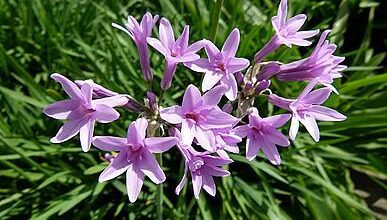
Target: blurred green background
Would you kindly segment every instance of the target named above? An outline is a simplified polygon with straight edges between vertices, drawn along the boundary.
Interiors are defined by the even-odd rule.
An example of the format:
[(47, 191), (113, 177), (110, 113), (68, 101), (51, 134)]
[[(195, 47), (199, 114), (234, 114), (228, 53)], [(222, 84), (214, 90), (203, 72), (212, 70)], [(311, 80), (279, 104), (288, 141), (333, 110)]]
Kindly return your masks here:
[[(147, 10), (169, 18), (176, 32), (180, 32), (185, 24), (191, 25), (191, 41), (209, 37), (217, 20), (215, 14), (215, 0), (164, 0), (160, 1), (120, 0), (0, 0), (0, 219), (98, 219), (155, 218), (155, 185), (146, 180), (138, 201), (130, 205), (126, 193), (124, 176), (100, 185), (97, 180), (100, 172), (106, 164), (101, 158), (103, 153), (93, 150), (88, 153), (82, 152), (77, 138), (58, 145), (50, 144), (48, 139), (55, 134), (63, 122), (49, 119), (40, 112), (44, 106), (65, 96), (58, 84), (48, 78), (51, 73), (60, 72), (73, 80), (89, 78), (115, 91), (129, 94), (142, 101), (147, 88), (140, 74), (136, 46), (126, 34), (111, 27), (112, 22), (123, 23), (129, 13), (139, 19)], [(326, 104), (348, 115), (348, 121), (337, 123), (319, 123), (322, 133), (321, 141), (316, 143), (303, 131), (288, 149), (281, 149), (282, 165), (273, 167), (261, 154), (253, 163), (244, 159), (244, 148), (241, 144), (241, 154), (233, 156), (235, 162), (230, 167), (231, 177), (216, 180), (218, 191), (214, 199), (203, 192), (199, 201), (193, 198), (191, 185), (186, 186), (180, 196), (174, 195), (174, 190), (182, 175), (183, 160), (175, 149), (163, 155), (167, 180), (164, 185), (164, 217), (172, 219), (188, 218), (196, 219), (362, 219), (387, 218), (387, 161), (387, 78), (386, 59), (387, 37), (386, 1), (334, 0), (289, 0), (290, 14), (307, 13), (308, 21), (304, 29), (334, 29), (329, 39), (338, 45), (337, 55), (345, 56), (348, 69), (343, 73), (344, 77), (335, 83), (341, 96), (333, 95)], [(220, 46), (235, 26), (241, 30), (241, 44), (237, 56), (251, 58), (273, 35), (270, 19), (276, 13), (278, 1), (262, 0), (225, 0), (222, 8), (215, 43)], [(187, 84), (200, 85), (200, 75), (179, 67), (172, 87), (165, 99), (164, 106), (178, 103)], [(95, 134), (124, 136), (129, 123), (138, 115), (121, 110), (122, 118), (111, 124), (97, 124)], [(268, 58), (288, 62), (299, 59), (309, 54), (312, 48), (283, 47)], [(273, 82), (272, 90), (285, 97), (296, 97), (305, 84)], [(157, 88), (163, 71), (163, 58), (152, 49), (151, 60), (155, 78), (153, 88)], [(259, 98), (256, 103), (260, 111), (273, 115), (278, 111)]]

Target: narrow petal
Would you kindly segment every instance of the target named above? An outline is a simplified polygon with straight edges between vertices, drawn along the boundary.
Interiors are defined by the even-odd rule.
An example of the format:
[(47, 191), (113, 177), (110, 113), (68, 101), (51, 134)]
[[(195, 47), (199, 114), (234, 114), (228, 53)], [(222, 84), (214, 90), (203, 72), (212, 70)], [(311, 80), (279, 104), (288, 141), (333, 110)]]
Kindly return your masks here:
[(238, 48), (240, 41), (240, 34), (238, 29), (236, 27), (230, 34), (226, 40), (223, 46), (222, 50), (221, 50), (225, 58), (234, 57)]
[(222, 86), (223, 85), (227, 85), (227, 89), (224, 95), (231, 101), (233, 101), (237, 98), (238, 86), (235, 77), (232, 75), (228, 75), (224, 77), (223, 77), (221, 81)]
[(175, 46), (179, 46), (182, 51), (185, 51), (186, 50), (188, 46), (189, 36), (189, 32), (190, 26), (188, 25), (186, 25), (183, 30), (182, 34), (181, 35), (176, 41)]
[(295, 140), (297, 134), (299, 129), (299, 121), (297, 117), (293, 115), (292, 119), (291, 120), (291, 124), (289, 132), (289, 137), (293, 140)]
[(182, 105), (183, 111), (185, 112), (189, 112), (193, 110), (201, 101), (202, 100), (200, 92), (197, 87), (191, 84), (187, 87), (187, 88), (184, 94)]
[(284, 26), (287, 18), (287, 11), (288, 9), (287, 0), (281, 0), (280, 4), (278, 8), (277, 14), (279, 21), (279, 23), (280, 27)]
[(182, 122), (181, 130), (182, 142), (187, 145), (189, 146), (191, 145), (194, 138), (195, 127), (191, 124), (184, 120)]
[(178, 62), (183, 62), (183, 63), (196, 61), (196, 60), (200, 59), (200, 56), (196, 54), (192, 53), (185, 53), (184, 55), (179, 58), (178, 57)]
[(164, 120), (172, 124), (177, 124), (181, 123), (182, 119), (182, 114), (183, 116), (182, 110), (180, 106), (175, 105), (175, 106), (170, 107), (161, 109), (160, 112), (160, 117)]
[(207, 166), (215, 167), (222, 166), (229, 164), (233, 162), (233, 160), (226, 158), (218, 157), (210, 155), (207, 155), (202, 157), (204, 161)]
[(212, 66), (209, 62), (207, 58), (201, 58), (192, 62), (188, 62), (184, 63), (185, 66), (192, 70), (196, 72), (204, 72), (202, 73), (208, 72), (212, 72)]
[(127, 138), (127, 142), (131, 144), (143, 144), (146, 134), (146, 130), (148, 126), (148, 121), (144, 118), (140, 118), (133, 122), (132, 122), (128, 129)]
[(274, 127), (274, 128), (278, 128), (281, 127), (288, 122), (291, 117), (291, 114), (279, 114), (281, 115), (276, 115), (268, 117), (263, 119), (265, 123), (267, 123)]
[(201, 49), (206, 45), (207, 40), (202, 40), (198, 41), (190, 45), (185, 51), (185, 53), (195, 53), (199, 51)]
[(160, 21), (159, 31), (159, 35), (161, 43), (167, 48), (171, 50), (173, 47), (175, 43), (174, 33), (170, 23), (166, 18), (162, 18)]
[(230, 57), (227, 64), (227, 72), (228, 74), (232, 74), (243, 70), (247, 68), (248, 67), (250, 63), (249, 60), (248, 60), (244, 58), (240, 58)]
[(231, 128), (238, 120), (238, 119), (229, 114), (226, 113), (221, 111), (221, 110), (214, 109), (206, 116), (206, 120), (205, 124), (201, 124), (201, 128), (202, 127), (206, 129), (214, 129)]
[(215, 184), (212, 176), (202, 175), (203, 189), (208, 192), (211, 196), (215, 196), (216, 194), (216, 186)]
[(298, 31), (305, 22), (307, 18), (307, 16), (303, 14), (299, 14), (287, 20), (286, 25), (286, 29), (290, 32), (294, 32)]
[(313, 117), (306, 115), (305, 117), (300, 119), (300, 121), (305, 127), (314, 140), (317, 142), (319, 141), (320, 135), (317, 123), (315, 119)]
[(331, 93), (332, 92), (330, 88), (323, 88), (315, 90), (304, 96), (303, 101), (309, 104), (315, 104), (319, 105), (325, 102), (329, 97)]
[(130, 203), (134, 203), (137, 199), (142, 187), (144, 179), (144, 174), (139, 170), (132, 165), (134, 164), (132, 164), (127, 168), (126, 177), (126, 185)]
[(274, 128), (269, 130), (270, 134), (269, 132), (265, 137), (266, 141), (277, 145), (284, 146), (289, 146), (290, 144), (290, 143), (287, 137), (280, 132), (274, 129)]
[(179, 195), (180, 193), (180, 192), (184, 186), (185, 182), (186, 182), (187, 174), (188, 171), (187, 164), (184, 169), (184, 174), (181, 180), (177, 186), (175, 190), (176, 195)]
[(222, 74), (211, 72), (207, 72), (204, 76), (204, 77), (202, 81), (202, 91), (205, 92), (209, 90), (215, 86), (223, 76)]
[(126, 96), (122, 95), (117, 95), (115, 96), (109, 97), (97, 99), (96, 100), (92, 100), (92, 105), (96, 105), (101, 104), (114, 108), (112, 107), (122, 106), (128, 103), (129, 99)]
[(81, 146), (83, 151), (86, 152), (90, 149), (91, 144), (94, 130), (95, 121), (93, 118), (89, 118), (89, 121), (84, 125), (80, 128), (80, 140)]
[(239, 126), (233, 129), (233, 130), (235, 133), (237, 135), (242, 138), (246, 137), (249, 134), (250, 130), (249, 126), (247, 125), (243, 125)]
[(219, 85), (210, 90), (203, 95), (203, 106), (207, 107), (216, 106), (219, 102), (227, 88), (227, 87), (223, 85)]
[(213, 61), (217, 58), (217, 56), (220, 52), (218, 48), (210, 41), (207, 41), (205, 48), (206, 53), (211, 63)]
[(99, 182), (103, 182), (115, 178), (123, 173), (128, 169), (129, 165), (128, 161), (126, 159), (126, 154), (122, 152), (120, 152), (113, 160), (104, 170), (100, 175), (99, 178)]
[(67, 119), (69, 115), (72, 111), (80, 106), (80, 104), (79, 100), (63, 100), (51, 104), (44, 108), (43, 113), (44, 113), (48, 116), (57, 119)]
[(273, 144), (264, 140), (261, 148), (266, 157), (272, 164), (276, 165), (280, 165), (281, 161), (281, 160), (277, 147)]
[(230, 174), (230, 172), (219, 167), (212, 167), (206, 166), (205, 169), (205, 171), (202, 171), (209, 175), (218, 177), (222, 177), (229, 176)]
[(78, 134), (80, 128), (88, 122), (88, 118), (87, 117), (85, 118), (78, 119), (76, 120), (72, 120), (65, 123), (59, 130), (55, 137), (54, 137), (49, 140), (53, 143), (60, 143), (66, 141), (71, 138)]
[(247, 158), (250, 162), (251, 161), (255, 158), (258, 153), (259, 149), (261, 148), (263, 144), (263, 140), (260, 139), (262, 138), (250, 138), (248, 137), (246, 141), (246, 160)]
[(158, 39), (154, 38), (152, 38), (148, 37), (147, 39), (147, 43), (153, 47), (155, 49), (161, 53), (162, 55), (167, 56), (168, 54), (168, 49), (164, 47), (164, 46)]
[(90, 105), (91, 103), (93, 91), (93, 86), (92, 88), (93, 82), (91, 80), (87, 80), (84, 82), (86, 83), (81, 86), (81, 92), (83, 96), (86, 103)]
[(177, 144), (178, 140), (178, 138), (174, 137), (149, 137), (151, 138), (146, 138), (144, 139), (144, 143), (148, 150), (153, 153), (162, 153), (169, 150), (172, 147)]
[(199, 144), (206, 150), (212, 152), (214, 151), (215, 143), (215, 137), (212, 131), (208, 130), (206, 131), (197, 126), (196, 127), (195, 137)]
[(116, 110), (111, 107), (108, 106), (103, 104), (99, 104), (95, 106), (96, 112), (95, 111), (96, 120), (97, 122), (104, 123), (109, 123), (118, 119), (120, 115)]
[(127, 146), (127, 140), (126, 138), (107, 136), (94, 136), (93, 139), (92, 144), (97, 148), (104, 151), (119, 151), (126, 146)]
[(200, 193), (202, 186), (203, 182), (202, 181), (202, 177), (201, 175), (197, 175), (191, 172), (192, 180), (193, 189), (195, 198), (198, 199), (199, 199)]
[(51, 78), (60, 83), (65, 91), (69, 96), (72, 99), (77, 99), (82, 100), (84, 99), (82, 94), (80, 90), (75, 83), (74, 83), (62, 75), (58, 73), (55, 73), (51, 75)]
[(290, 110), (289, 107), (290, 103), (291, 103), (295, 100), (288, 99), (281, 97), (278, 96), (274, 94), (270, 94), (272, 95), (269, 95), (269, 102), (270, 102), (274, 105), (279, 107), (283, 109)]
[(166, 178), (164, 173), (155, 158), (149, 151), (145, 150), (144, 149), (141, 158), (138, 162), (139, 169), (147, 176), (156, 184), (158, 184), (165, 181)]
[(133, 39), (134, 39), (134, 38), (133, 34), (124, 27), (122, 27), (122, 26), (115, 23), (112, 23), (112, 25), (113, 27), (125, 32), (127, 34)]
[(346, 116), (330, 108), (322, 106), (312, 106), (309, 110), (309, 114), (313, 116), (316, 120), (325, 121), (342, 121), (346, 119)]

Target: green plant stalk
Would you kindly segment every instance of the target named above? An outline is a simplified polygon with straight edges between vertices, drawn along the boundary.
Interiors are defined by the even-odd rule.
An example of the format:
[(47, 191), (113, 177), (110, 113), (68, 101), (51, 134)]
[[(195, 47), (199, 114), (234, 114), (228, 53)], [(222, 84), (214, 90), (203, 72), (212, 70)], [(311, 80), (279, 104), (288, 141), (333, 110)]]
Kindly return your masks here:
[(224, 0), (217, 0), (216, 3), (214, 12), (211, 19), (210, 34), (210, 40), (213, 42), (215, 42), (215, 40), (217, 32), (219, 22), (220, 18), (221, 11)]
[[(162, 220), (163, 218), (163, 183), (161, 183), (157, 185), (156, 198), (156, 202), (157, 218), (158, 220)], [(157, 157), (158, 162), (161, 168), (162, 166), (162, 154), (158, 154)]]

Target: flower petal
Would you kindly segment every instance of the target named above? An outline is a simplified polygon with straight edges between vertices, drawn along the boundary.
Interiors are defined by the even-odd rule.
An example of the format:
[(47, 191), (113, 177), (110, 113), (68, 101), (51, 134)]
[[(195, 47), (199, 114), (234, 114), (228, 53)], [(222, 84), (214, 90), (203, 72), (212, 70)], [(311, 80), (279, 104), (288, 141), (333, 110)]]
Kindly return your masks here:
[(116, 110), (111, 107), (108, 106), (103, 104), (97, 104), (95, 107), (96, 111), (95, 112), (96, 121), (102, 123), (109, 123), (118, 119), (120, 115)]
[(249, 126), (247, 125), (243, 125), (239, 126), (233, 129), (233, 130), (235, 133), (237, 135), (242, 138), (246, 137), (249, 134), (250, 130)]
[(289, 131), (289, 137), (293, 140), (295, 140), (297, 134), (299, 129), (299, 121), (297, 116), (293, 115), (291, 121), (291, 125)]
[(189, 36), (189, 32), (190, 26), (188, 25), (186, 25), (183, 30), (182, 34), (181, 35), (176, 41), (175, 46), (179, 46), (181, 51), (185, 51), (186, 50), (188, 46)]
[(315, 90), (304, 96), (303, 101), (309, 104), (315, 104), (319, 105), (325, 102), (329, 97), (332, 91), (330, 88), (323, 88)]
[(76, 85), (76, 84), (71, 81), (62, 75), (58, 73), (53, 73), (51, 76), (51, 78), (60, 83), (65, 91), (69, 96), (71, 99), (75, 99), (84, 100), (83, 96), (80, 90)]
[(160, 117), (164, 120), (172, 124), (177, 124), (181, 123), (182, 119), (182, 114), (183, 116), (182, 109), (180, 106), (175, 105), (175, 106), (170, 107), (161, 109), (160, 112)]
[(182, 142), (186, 145), (190, 146), (192, 143), (194, 136), (195, 129), (194, 125), (191, 124), (184, 120), (182, 121), (181, 132), (181, 136)]
[(127, 140), (126, 138), (107, 136), (94, 136), (93, 139), (92, 144), (97, 148), (104, 151), (119, 151), (124, 147), (127, 145)]
[(202, 91), (205, 92), (209, 90), (215, 86), (224, 75), (217, 73), (216, 73), (209, 71), (211, 72), (206, 72), (202, 81)]
[(279, 114), (281, 115), (276, 115), (264, 118), (263, 120), (264, 122), (269, 124), (275, 128), (277, 128), (281, 127), (288, 122), (291, 117), (291, 114)]
[(191, 171), (192, 181), (193, 189), (195, 198), (198, 199), (199, 199), (200, 193), (202, 186), (203, 182), (202, 181), (202, 177), (201, 175), (197, 175), (192, 172)]
[(158, 184), (164, 182), (166, 178), (164, 173), (155, 158), (153, 154), (148, 151), (144, 149), (142, 153), (141, 157), (137, 164), (139, 169), (147, 176), (156, 184)]
[(128, 166), (126, 174), (126, 185), (129, 198), (129, 201), (132, 203), (136, 201), (141, 190), (143, 184), (144, 178), (144, 174), (139, 170), (133, 166), (133, 164), (129, 165), (131, 166)]
[(49, 140), (53, 143), (60, 143), (66, 141), (71, 138), (78, 134), (80, 128), (88, 122), (88, 117), (84, 117), (86, 118), (76, 119), (78, 120), (72, 120), (65, 123), (59, 130), (55, 137), (54, 137)]
[(153, 47), (155, 49), (161, 53), (162, 55), (167, 56), (168, 54), (168, 49), (164, 47), (164, 46), (158, 39), (154, 38), (152, 38), (148, 37), (147, 39), (147, 43)]
[(238, 86), (235, 77), (232, 75), (227, 75), (221, 79), (221, 85), (226, 85), (227, 87), (227, 89), (224, 95), (231, 101), (233, 101), (237, 98)]
[(123, 95), (118, 95), (114, 96), (92, 100), (92, 105), (96, 105), (101, 104), (114, 108), (112, 107), (122, 106), (128, 103), (129, 100), (128, 97), (127, 97)]
[(261, 148), (266, 157), (272, 164), (276, 165), (280, 165), (281, 161), (281, 160), (277, 147), (273, 144), (264, 140), (263, 139), (263, 144)]
[(223, 85), (220, 85), (213, 88), (207, 92), (203, 95), (203, 106), (207, 107), (206, 108), (214, 106), (217, 106), (227, 88), (227, 87)]
[(183, 112), (189, 112), (195, 109), (195, 108), (202, 100), (202, 98), (200, 92), (197, 87), (191, 84), (187, 87), (187, 88), (184, 94), (183, 100), (182, 104)]
[(184, 186), (186, 181), (188, 169), (187, 166), (187, 164), (184, 169), (184, 174), (181, 180), (177, 186), (175, 190), (176, 195), (179, 195), (180, 193), (180, 192)]
[(113, 160), (104, 170), (100, 175), (99, 177), (99, 181), (100, 183), (115, 178), (123, 173), (128, 169), (129, 165), (128, 161), (126, 159), (126, 155), (124, 152), (120, 152)]
[(208, 192), (211, 196), (215, 196), (216, 194), (216, 186), (215, 184), (212, 176), (204, 175), (202, 175), (203, 189)]
[(248, 137), (246, 141), (246, 159), (249, 159), (247, 160), (252, 161), (257, 155), (259, 150), (262, 146), (263, 145), (263, 141), (262, 139), (258, 137), (254, 138), (250, 138)]
[(94, 130), (95, 121), (93, 118), (89, 118), (89, 121), (84, 125), (80, 128), (80, 140), (81, 146), (83, 151), (86, 152), (90, 149), (91, 144)]
[(227, 72), (228, 74), (232, 74), (240, 71), (243, 70), (248, 67), (250, 62), (246, 59), (244, 58), (240, 58), (230, 57), (227, 64)]
[(195, 138), (201, 146), (202, 147), (206, 150), (212, 152), (214, 151), (215, 143), (215, 137), (212, 131), (209, 130), (205, 131), (201, 128), (197, 126), (196, 127)]
[(346, 116), (330, 108), (322, 106), (312, 106), (309, 110), (309, 114), (313, 116), (316, 120), (325, 121), (342, 121), (346, 119)]
[(238, 29), (236, 28), (235, 27), (226, 40), (221, 51), (225, 58), (234, 57), (238, 48), (240, 41), (240, 34)]
[(144, 143), (146, 147), (150, 152), (155, 153), (162, 153), (169, 150), (172, 147), (177, 144), (178, 140), (178, 138), (174, 137), (150, 137), (144, 139)]
[(133, 122), (132, 122), (128, 129), (127, 138), (127, 142), (131, 144), (140, 144), (142, 145), (146, 135), (146, 131), (148, 126), (148, 121), (144, 118), (140, 118)]
[(309, 133), (316, 142), (318, 142), (320, 137), (319, 129), (316, 120), (311, 116), (307, 115), (306, 114), (304, 118), (300, 118), (300, 121), (305, 127)]
[(80, 106), (80, 104), (79, 100), (63, 100), (51, 104), (44, 108), (43, 113), (44, 113), (48, 116), (57, 119), (67, 119), (69, 115), (72, 111)]
[(175, 43), (175, 39), (173, 30), (170, 23), (166, 18), (162, 18), (160, 21), (159, 30), (159, 37), (161, 42), (164, 46), (170, 50), (172, 50)]

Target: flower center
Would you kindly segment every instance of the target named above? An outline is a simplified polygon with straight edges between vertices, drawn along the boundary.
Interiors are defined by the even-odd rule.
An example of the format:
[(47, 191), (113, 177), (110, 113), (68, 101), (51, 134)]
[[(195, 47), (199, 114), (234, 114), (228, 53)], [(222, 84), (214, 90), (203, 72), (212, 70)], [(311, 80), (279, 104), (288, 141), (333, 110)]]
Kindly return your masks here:
[(190, 113), (186, 113), (185, 117), (187, 118), (185, 119), (190, 119), (194, 122), (197, 123), (202, 120), (202, 117), (198, 114), (195, 112), (188, 112)]
[(194, 157), (190, 163), (189, 164), (189, 169), (193, 172), (197, 172), (195, 173), (200, 174), (200, 170), (201, 168), (204, 164), (204, 160), (198, 157)]
[(174, 47), (171, 51), (171, 55), (172, 57), (176, 57), (180, 55), (180, 48), (181, 50), (180, 46), (178, 46)]

